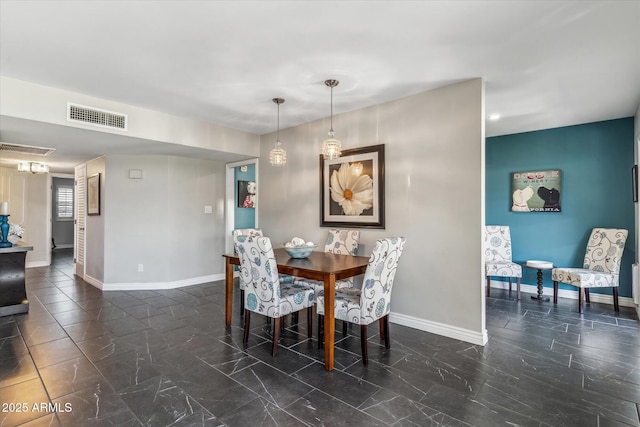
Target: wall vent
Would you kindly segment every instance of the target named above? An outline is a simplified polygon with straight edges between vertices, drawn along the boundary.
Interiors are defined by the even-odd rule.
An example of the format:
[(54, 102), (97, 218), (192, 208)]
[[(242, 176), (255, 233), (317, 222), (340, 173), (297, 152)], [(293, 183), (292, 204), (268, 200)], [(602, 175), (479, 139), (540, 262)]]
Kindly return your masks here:
[(47, 156), (56, 150), (52, 148), (47, 148), (41, 147), (13, 144), (0, 142), (0, 152), (8, 152), (22, 154), (38, 155)]
[(73, 122), (86, 124), (120, 130), (127, 130), (128, 118), (126, 114), (118, 113), (86, 106), (71, 103), (67, 103), (67, 120)]

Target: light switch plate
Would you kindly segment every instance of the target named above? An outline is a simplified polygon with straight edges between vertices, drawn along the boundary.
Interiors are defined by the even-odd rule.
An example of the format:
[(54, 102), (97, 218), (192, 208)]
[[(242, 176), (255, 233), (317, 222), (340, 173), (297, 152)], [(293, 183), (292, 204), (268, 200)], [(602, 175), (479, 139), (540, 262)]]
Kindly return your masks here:
[(142, 179), (143, 175), (143, 171), (140, 169), (130, 169), (129, 172), (129, 178), (132, 179)]
[(212, 206), (206, 205), (208, 206), (204, 206), (204, 213), (207, 214), (211, 214), (212, 212)]

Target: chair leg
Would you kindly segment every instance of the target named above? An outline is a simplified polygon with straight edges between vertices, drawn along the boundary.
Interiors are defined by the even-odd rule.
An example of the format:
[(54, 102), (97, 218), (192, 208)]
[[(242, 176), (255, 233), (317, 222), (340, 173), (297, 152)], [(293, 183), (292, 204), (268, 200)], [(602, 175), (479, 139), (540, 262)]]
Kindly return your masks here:
[(313, 312), (312, 307), (308, 307), (307, 310), (307, 322), (308, 338), (312, 338), (313, 320)]
[(272, 355), (274, 358), (277, 354), (278, 346), (278, 342), (280, 333), (281, 323), (281, 317), (277, 317), (279, 318), (274, 318), (274, 323), (273, 340), (272, 351)]
[(553, 296), (553, 300), (554, 304), (557, 304), (558, 300), (558, 281), (553, 281), (554, 291)]
[(324, 337), (323, 325), (324, 323), (324, 315), (322, 315), (318, 314), (318, 349), (320, 349), (323, 347)]
[(511, 296), (512, 290), (512, 279), (513, 278), (509, 277), (509, 296)]
[(348, 322), (344, 321), (343, 320), (343, 324), (342, 331), (343, 337), (347, 337), (346, 336), (348, 332)]
[(487, 292), (486, 290), (487, 294), (487, 297), (490, 297), (490, 283), (491, 281), (490, 276), (487, 276), (486, 281), (487, 279), (487, 286), (486, 284)]
[(582, 313), (582, 304), (583, 292), (582, 288), (579, 287), (578, 290), (578, 312), (581, 313)]
[(365, 325), (361, 325), (361, 346), (363, 361), (363, 363), (366, 367), (368, 364), (368, 356), (367, 335), (367, 326)]
[(587, 288), (584, 289), (585, 298), (585, 302), (588, 304), (590, 304), (590, 296), (589, 289)]
[(240, 316), (243, 316), (245, 311), (244, 302), (244, 296), (245, 292), (242, 288), (242, 290), (240, 290)]
[(247, 344), (249, 336), (250, 322), (250, 310), (246, 309), (245, 312), (245, 322), (244, 331), (243, 344)]
[(616, 312), (619, 312), (618, 293), (618, 287), (613, 287), (613, 294), (614, 308)]
[(390, 349), (390, 344), (389, 323), (389, 315), (387, 315), (383, 317), (384, 331), (385, 329), (384, 335), (385, 347), (386, 349)]
[(521, 282), (521, 278), (519, 277), (516, 278), (517, 290), (517, 300), (519, 300), (521, 299), (520, 292)]

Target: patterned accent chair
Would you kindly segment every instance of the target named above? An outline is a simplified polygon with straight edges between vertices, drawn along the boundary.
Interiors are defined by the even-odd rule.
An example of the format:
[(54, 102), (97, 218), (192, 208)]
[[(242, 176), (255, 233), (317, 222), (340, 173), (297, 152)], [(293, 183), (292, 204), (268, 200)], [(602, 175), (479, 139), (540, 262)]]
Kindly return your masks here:
[(484, 240), (485, 272), (487, 284), (487, 297), (490, 297), (490, 284), (492, 276), (505, 277), (509, 277), (509, 293), (511, 296), (512, 286), (512, 278), (515, 277), (517, 284), (517, 299), (520, 300), (520, 290), (522, 274), (522, 266), (512, 261), (512, 251), (510, 231), (509, 226), (485, 226)]
[[(263, 236), (262, 229), (256, 228), (246, 228), (242, 229), (236, 229), (232, 230), (232, 235), (234, 242), (234, 252), (238, 253), (235, 243), (237, 237), (242, 235), (247, 236)], [(242, 281), (239, 282), (240, 294), (240, 316), (243, 316), (245, 311), (244, 308), (244, 285)]]
[[(324, 252), (329, 253), (341, 254), (355, 256), (358, 249), (360, 232), (356, 230), (349, 230), (331, 229), (326, 242)], [(314, 286), (316, 291), (316, 295), (322, 295), (324, 292), (324, 286), (323, 282), (310, 279), (304, 279), (300, 278), (295, 280), (303, 283)], [(353, 287), (353, 278), (338, 280), (336, 282), (336, 288)]]
[[(356, 256), (359, 245), (360, 232), (356, 230), (330, 229), (325, 246), (324, 253), (331, 253)], [(324, 295), (324, 283), (320, 281), (310, 279), (296, 278), (297, 281), (314, 287), (316, 296), (320, 295)], [(354, 286), (354, 277), (349, 278), (336, 281), (336, 288), (349, 288)], [(343, 325), (343, 336), (347, 335), (347, 325), (346, 321)], [(321, 343), (318, 344), (320, 349)]]
[[(367, 325), (379, 320), (382, 329), (380, 335), (384, 337), (386, 350), (390, 348), (389, 326), (388, 317), (390, 310), (391, 293), (399, 259), (402, 253), (406, 238), (402, 237), (378, 239), (374, 245), (364, 277), (362, 290), (354, 288), (344, 288), (336, 289), (335, 302), (335, 318), (343, 321), (361, 325), (361, 349), (364, 366), (368, 365), (367, 338)], [(316, 299), (319, 325), (318, 326), (318, 341), (323, 342), (324, 295), (319, 295)]]
[(250, 327), (250, 314), (253, 312), (267, 316), (274, 319), (272, 356), (276, 357), (281, 326), (281, 318), (286, 315), (307, 308), (308, 332), (308, 337), (311, 338), (312, 324), (312, 307), (314, 303), (314, 288), (296, 283), (281, 283), (278, 275), (277, 264), (270, 238), (251, 235), (236, 236), (234, 241), (238, 251), (240, 262), (240, 279), (244, 286), (245, 325), (243, 343), (248, 343)]
[(578, 288), (578, 312), (582, 313), (582, 290), (584, 290), (586, 302), (590, 304), (589, 288), (613, 287), (614, 311), (619, 312), (618, 296), (619, 276), (620, 266), (625, 244), (628, 234), (628, 230), (622, 229), (614, 229), (594, 228), (587, 243), (585, 255), (582, 268), (553, 268), (552, 273), (552, 278), (554, 285), (554, 304), (557, 304), (558, 284), (562, 282)]

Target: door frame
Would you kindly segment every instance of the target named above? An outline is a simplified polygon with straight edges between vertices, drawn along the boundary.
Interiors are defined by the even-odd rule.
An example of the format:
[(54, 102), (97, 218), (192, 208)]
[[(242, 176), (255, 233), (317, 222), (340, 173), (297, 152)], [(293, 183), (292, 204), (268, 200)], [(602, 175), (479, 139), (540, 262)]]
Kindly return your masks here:
[[(75, 179), (75, 174), (53, 173), (49, 173), (47, 177), (47, 185), (48, 189), (47, 198), (47, 210), (48, 214), (47, 229), (46, 233), (47, 237), (47, 241), (48, 249), (46, 257), (46, 261), (47, 265), (51, 264), (52, 251), (53, 249), (51, 245), (52, 241), (53, 209), (54, 198), (53, 195), (53, 178), (58, 178)], [(75, 203), (75, 187), (74, 189), (74, 205)], [(75, 245), (75, 234), (74, 236), (74, 247)], [(75, 225), (74, 227), (74, 235), (75, 233)]]
[(230, 163), (226, 163), (226, 180), (225, 203), (225, 253), (229, 253), (233, 252), (232, 230), (235, 228), (234, 224), (235, 192), (235, 168), (240, 166), (253, 164), (255, 167), (255, 180), (258, 190), (255, 199), (255, 206), (254, 210), (255, 220), (255, 227), (259, 229), (259, 197), (260, 193), (259, 188), (259, 157)]

